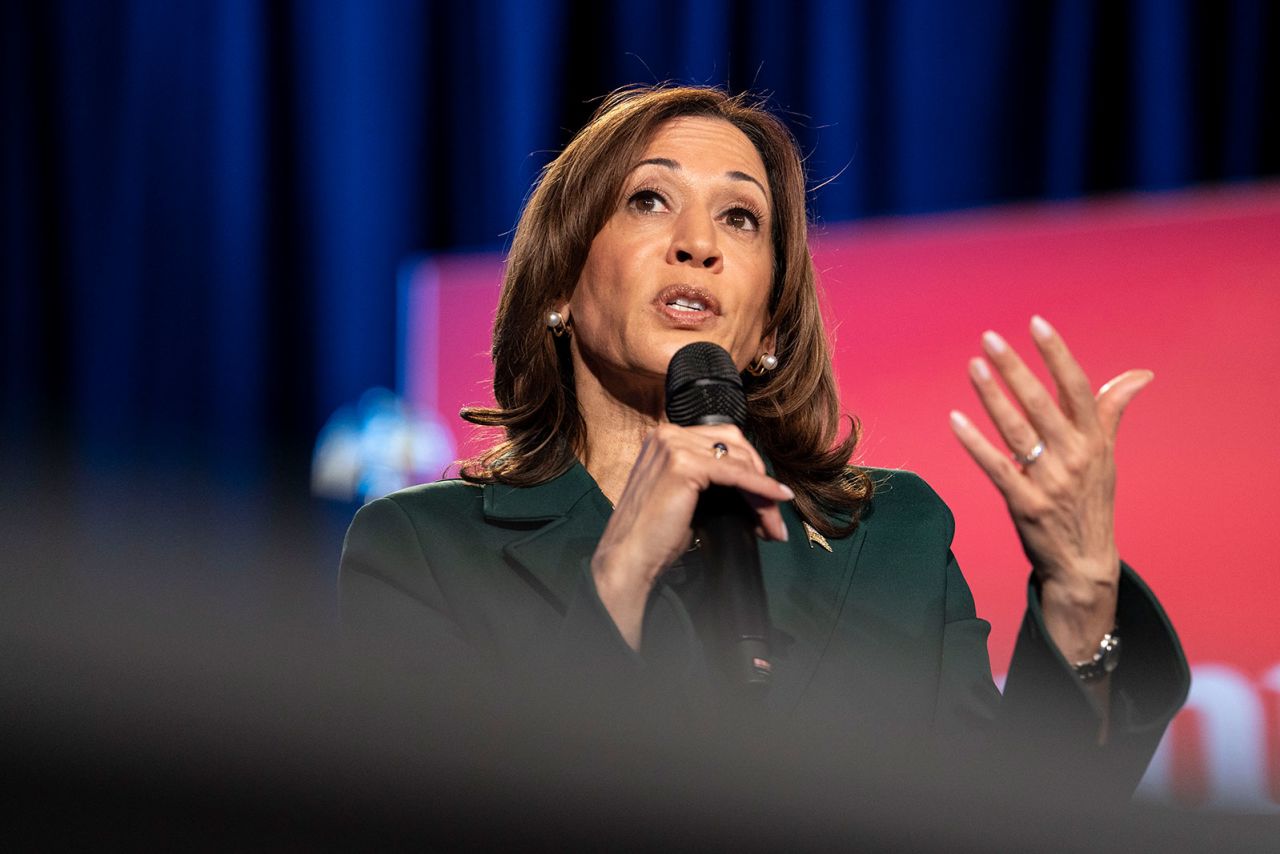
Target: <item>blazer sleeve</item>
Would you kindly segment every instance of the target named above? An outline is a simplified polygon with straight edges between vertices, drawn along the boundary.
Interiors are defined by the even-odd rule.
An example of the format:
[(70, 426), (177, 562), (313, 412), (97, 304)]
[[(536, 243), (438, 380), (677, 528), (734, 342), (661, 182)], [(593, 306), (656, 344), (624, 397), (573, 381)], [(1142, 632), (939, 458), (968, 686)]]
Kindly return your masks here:
[(1095, 702), (1051, 640), (1044, 624), (1036, 585), (1028, 584), (1028, 604), (1015, 647), (1002, 697), (992, 685), (986, 647), (989, 624), (976, 617), (972, 596), (953, 556), (948, 557), (943, 659), (935, 729), (951, 753), (982, 752), (982, 762), (997, 780), (1043, 787), (1047, 781), (1102, 797), (1127, 798), (1138, 783), (1168, 724), (1185, 699), (1191, 677), (1174, 629), (1151, 591), (1128, 565), (1122, 563), (1117, 618), (1123, 644), (1121, 663), (1112, 675), (1109, 734), (1105, 745), (1096, 742), (1102, 715)]
[(1139, 782), (1168, 724), (1185, 701), (1190, 685), (1190, 672), (1175, 631), (1155, 596), (1132, 568), (1122, 562), (1116, 618), (1122, 643), (1120, 664), (1111, 675), (1109, 726), (1105, 745), (1096, 744), (1102, 711), (1051, 640), (1045, 626), (1035, 579), (1028, 582), (1028, 604), (1012, 658), (1001, 707), (1002, 730), (1006, 739), (1003, 755), (1015, 755), (1019, 744), (1034, 743), (1068, 775), (1089, 780), (1100, 794), (1128, 797)]

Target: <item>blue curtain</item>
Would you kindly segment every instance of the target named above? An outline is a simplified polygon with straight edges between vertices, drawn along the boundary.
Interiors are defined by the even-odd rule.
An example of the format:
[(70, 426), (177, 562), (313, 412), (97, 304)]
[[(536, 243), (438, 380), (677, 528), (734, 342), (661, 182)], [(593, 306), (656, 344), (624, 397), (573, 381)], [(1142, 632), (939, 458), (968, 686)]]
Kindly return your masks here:
[(674, 80), (769, 91), (808, 152), (818, 222), (1123, 190), (1159, 190), (1201, 182), (1257, 179), (1280, 171), (1279, 4), (1268, 2), (952, 0), (596, 3), (483, 0), (468, 4), (351, 0), (263, 3), (256, 0), (65, 2), (4, 4), (1, 29), (3, 321), (3, 435), (51, 439), (83, 455), (189, 457), (247, 475), (284, 465), (304, 470), (311, 442), (326, 416), (370, 387), (394, 382), (395, 268), (411, 252), (503, 245), (536, 172), (588, 116), (598, 96), (623, 83)]

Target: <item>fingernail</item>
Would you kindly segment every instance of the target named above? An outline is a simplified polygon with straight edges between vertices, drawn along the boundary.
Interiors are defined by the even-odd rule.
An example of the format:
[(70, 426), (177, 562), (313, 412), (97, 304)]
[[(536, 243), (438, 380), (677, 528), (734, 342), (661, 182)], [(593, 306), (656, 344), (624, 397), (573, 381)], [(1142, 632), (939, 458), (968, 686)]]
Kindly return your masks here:
[(982, 338), (985, 348), (992, 354), (1001, 354), (1007, 349), (1007, 345), (1002, 337), (992, 330), (989, 330), (983, 333)]
[(795, 498), (795, 494), (792, 489), (784, 484), (779, 484), (780, 487), (786, 499), (791, 500)]
[(969, 364), (971, 376), (977, 381), (981, 381), (985, 382), (991, 378), (990, 371), (984, 359), (974, 357)]
[(789, 541), (789, 535), (785, 523), (782, 528), (782, 534), (779, 540), (784, 543)]
[(950, 413), (950, 419), (954, 428), (959, 429), (963, 429), (970, 426), (970, 422), (962, 413), (957, 410), (952, 410)]
[(1054, 331), (1051, 325), (1039, 315), (1035, 315), (1031, 320), (1030, 328), (1033, 336), (1042, 341), (1048, 340), (1052, 336)]

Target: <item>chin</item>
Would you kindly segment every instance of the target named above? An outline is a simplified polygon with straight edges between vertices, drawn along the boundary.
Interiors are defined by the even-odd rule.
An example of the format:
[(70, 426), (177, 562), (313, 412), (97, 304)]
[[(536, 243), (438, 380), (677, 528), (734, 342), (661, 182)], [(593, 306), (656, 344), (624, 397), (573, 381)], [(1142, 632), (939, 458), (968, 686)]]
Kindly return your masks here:
[(678, 350), (689, 344), (697, 342), (709, 342), (717, 345), (729, 352), (740, 372), (745, 369), (740, 365), (740, 361), (728, 346), (706, 330), (671, 330), (655, 348), (654, 362), (659, 364), (658, 372), (664, 376), (672, 358)]

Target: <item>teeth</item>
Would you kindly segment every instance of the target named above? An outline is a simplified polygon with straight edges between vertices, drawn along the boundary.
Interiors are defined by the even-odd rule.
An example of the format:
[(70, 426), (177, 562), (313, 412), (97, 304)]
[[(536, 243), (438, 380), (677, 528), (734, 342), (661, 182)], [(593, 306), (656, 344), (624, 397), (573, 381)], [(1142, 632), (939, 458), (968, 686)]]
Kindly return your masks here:
[(701, 311), (705, 310), (705, 305), (700, 301), (683, 298), (678, 298), (668, 303), (669, 306), (683, 310), (694, 311)]

